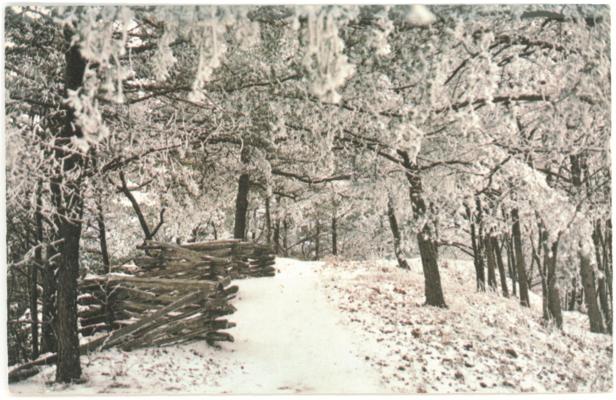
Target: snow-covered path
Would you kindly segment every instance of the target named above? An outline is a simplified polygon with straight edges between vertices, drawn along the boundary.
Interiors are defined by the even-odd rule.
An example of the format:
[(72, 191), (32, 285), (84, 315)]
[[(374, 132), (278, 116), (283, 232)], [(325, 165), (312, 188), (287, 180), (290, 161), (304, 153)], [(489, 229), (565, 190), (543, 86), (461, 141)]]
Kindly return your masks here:
[(211, 348), (203, 341), (161, 348), (145, 348), (129, 352), (113, 349), (81, 356), (84, 384), (67, 385), (45, 384), (54, 380), (55, 366), (47, 367), (39, 374), (27, 380), (9, 386), (12, 393), (31, 394), (62, 394), (121, 393), (146, 394), (179, 393), (222, 393), (245, 394), (286, 393), (388, 393), (388, 388), (380, 384), (380, 374), (363, 358), (358, 355), (354, 343), (360, 343), (360, 338), (341, 323), (343, 319), (336, 307), (327, 300), (321, 276), (318, 271), (320, 263), (277, 258), (276, 267), (279, 271), (274, 278), (253, 278), (234, 281), (240, 288), (237, 298), (232, 301), (238, 310), (227, 318), (238, 325), (229, 331), (235, 338), (235, 343), (222, 343), (222, 349)]
[(316, 269), (320, 263), (283, 259), (278, 259), (276, 266), (279, 270), (275, 278), (246, 279), (236, 283), (241, 287), (235, 303), (238, 311), (231, 316), (239, 325), (230, 331), (237, 341), (226, 348), (235, 349), (235, 354), (244, 367), (242, 377), (238, 377), (231, 371), (221, 379), (221, 386), (231, 388), (233, 393), (272, 393), (276, 392), (327, 393), (377, 393), (385, 390), (379, 383), (379, 377), (368, 362), (358, 356), (353, 343), (357, 340), (347, 328), (339, 323), (340, 319), (337, 309), (326, 300), (321, 279)]

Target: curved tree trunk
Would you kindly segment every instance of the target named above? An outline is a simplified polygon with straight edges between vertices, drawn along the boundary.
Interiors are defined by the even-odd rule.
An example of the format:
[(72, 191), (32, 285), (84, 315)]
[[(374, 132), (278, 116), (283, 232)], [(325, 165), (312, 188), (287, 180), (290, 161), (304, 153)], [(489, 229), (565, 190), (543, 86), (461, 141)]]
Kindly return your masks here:
[(410, 268), (402, 252), (401, 247), (401, 237), (393, 204), (393, 200), (390, 195), (387, 204), (387, 210), (388, 218), (393, 237), (394, 253), (397, 260), (398, 266), (403, 269), (410, 269)]
[[(429, 223), (425, 223), (416, 236), (421, 258), (425, 284), (426, 305), (445, 308), (446, 306), (441, 283), (438, 262), (438, 247)], [(417, 220), (421, 220), (426, 214), (427, 209), (423, 194), (422, 180), (416, 165), (411, 163), (408, 154), (404, 151), (396, 151), (402, 160), (401, 164), (406, 170), (406, 177), (409, 184), (409, 196), (413, 212)]]

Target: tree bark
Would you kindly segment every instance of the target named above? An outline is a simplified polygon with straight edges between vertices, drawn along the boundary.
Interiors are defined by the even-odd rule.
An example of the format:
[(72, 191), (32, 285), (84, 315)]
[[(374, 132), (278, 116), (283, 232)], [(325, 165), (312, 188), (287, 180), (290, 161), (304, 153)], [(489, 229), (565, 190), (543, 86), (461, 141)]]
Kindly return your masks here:
[(315, 253), (314, 260), (319, 260), (320, 256), (320, 223), (318, 219), (317, 218), (316, 225), (315, 245)]
[[(591, 332), (602, 333), (606, 332), (602, 314), (597, 301), (597, 290), (595, 284), (595, 278), (593, 269), (590, 260), (591, 255), (582, 250), (577, 253), (580, 259), (580, 276), (583, 290), (584, 300), (588, 314)], [(576, 191), (581, 191), (584, 177), (587, 173), (587, 166), (584, 161), (582, 154), (570, 155), (571, 173), (571, 182)]]
[(557, 285), (556, 266), (558, 246), (559, 240), (557, 239), (548, 247), (547, 241), (544, 242), (545, 248), (545, 267), (547, 274), (548, 313), (548, 318), (554, 320), (558, 328), (562, 330), (563, 324), (563, 319), (559, 289)]
[(509, 294), (507, 284), (507, 279), (502, 256), (502, 251), (499, 245), (498, 240), (495, 236), (491, 237), (492, 247), (495, 253), (495, 256), (499, 273), (502, 291), (504, 297), (509, 297)]
[(486, 236), (483, 241), (484, 245), (483, 246), (485, 250), (488, 270), (488, 284), (491, 289), (497, 290), (497, 285), (495, 272), (496, 266), (496, 261), (494, 255), (494, 250), (492, 246), (492, 237)]
[(512, 292), (513, 296), (517, 296), (517, 292), (516, 265), (514, 253), (513, 248), (513, 240), (511, 236), (507, 235), (507, 243), (508, 267), (509, 274), (512, 282)]
[(473, 260), (476, 273), (476, 282), (477, 290), (481, 291), (485, 291), (485, 275), (483, 263), (483, 255), (480, 246), (479, 239), (476, 232), (476, 225), (474, 219), (473, 214), (470, 207), (466, 206), (466, 210), (470, 225), (471, 242), (473, 251)]
[(387, 209), (388, 218), (394, 241), (393, 239), (394, 249), (394, 253), (397, 260), (398, 266), (402, 269), (410, 269), (410, 268), (402, 252), (401, 247), (401, 237), (393, 204), (393, 200), (391, 196), (388, 198)]
[(165, 208), (163, 207), (160, 212), (160, 219), (158, 224), (153, 230), (149, 228), (148, 224), (143, 213), (139, 204), (128, 187), (125, 177), (123, 172), (120, 172), (121, 185), (119, 189), (127, 198), (130, 202), (138, 218), (141, 227), (144, 234), (145, 240), (152, 240), (160, 229), (164, 222), (164, 218)]
[[(82, 137), (82, 132), (75, 122), (74, 108), (68, 107), (63, 130), (55, 141), (56, 148), (55, 157), (62, 168), (51, 181), (52, 201), (56, 211), (55, 223), (58, 228), (60, 237), (63, 241), (60, 245), (61, 263), (58, 273), (58, 286), (56, 304), (56, 334), (58, 359), (56, 373), (56, 382), (71, 382), (80, 379), (81, 375), (77, 318), (77, 282), (79, 275), (79, 245), (81, 233), (82, 200), (81, 193), (81, 177), (64, 179), (69, 171), (80, 168), (83, 164), (82, 153), (65, 151), (65, 146), (69, 145), (72, 137)], [(65, 74), (65, 97), (69, 90), (78, 90), (82, 85), (87, 60), (82, 57), (77, 44), (71, 44), (68, 50), (65, 54), (66, 65)], [(69, 28), (65, 28), (65, 41), (71, 43), (73, 34)]]
[(55, 331), (54, 327), (55, 323), (55, 301), (57, 288), (56, 279), (56, 274), (57, 266), (54, 259), (58, 254), (52, 246), (48, 246), (47, 251), (47, 260), (43, 267), (41, 275), (43, 288), (42, 301), (42, 316), (41, 339), (41, 353), (57, 352), (57, 347)]
[(57, 332), (58, 361), (56, 375), (56, 382), (71, 382), (79, 379), (81, 375), (81, 369), (79, 357), (79, 347), (77, 313), (77, 298), (79, 271), (79, 244), (81, 232), (81, 223), (65, 224), (61, 227), (61, 234), (65, 242), (61, 244), (62, 264), (58, 272), (58, 279), (60, 283), (58, 290), (56, 318), (57, 318), (56, 328)]
[(337, 242), (337, 219), (335, 213), (332, 217), (331, 226), (331, 231), (332, 249), (332, 253), (335, 257), (336, 256), (338, 255)]
[(266, 234), (266, 242), (269, 246), (270, 245), (272, 240), (272, 225), (271, 221), (270, 204), (270, 197), (269, 197), (266, 192), (265, 197), (265, 212)]
[(99, 197), (97, 199), (97, 222), (99, 234), (99, 241), (101, 252), (102, 260), (104, 269), (103, 273), (108, 274), (110, 271), (110, 262), (107, 243), (106, 232), (106, 226), (104, 217), (104, 213), (102, 205), (102, 200), (99, 193)]
[[(234, 237), (236, 239), (246, 240), (247, 216), (249, 201), (249, 195), (250, 175), (245, 172), (240, 174), (238, 182), (238, 190), (236, 200), (235, 214)], [(248, 164), (248, 151), (246, 147), (243, 147), (241, 155), (241, 160), (243, 164)]]
[[(606, 277), (607, 285), (607, 291), (609, 300), (609, 304), (613, 307), (613, 284), (612, 275), (613, 277), (612, 268), (612, 243), (611, 224), (611, 220), (607, 219), (605, 223), (605, 237), (603, 249), (603, 257), (605, 268)], [(611, 321), (612, 316), (610, 316)]]
[(512, 209), (511, 214), (513, 221), (513, 230), (514, 252), (517, 266), (517, 279), (519, 284), (520, 302), (523, 306), (530, 307), (528, 288), (526, 273), (525, 260), (523, 254), (520, 225), (518, 209)]
[(597, 286), (599, 297), (599, 302), (608, 333), (612, 333), (612, 314), (608, 299), (608, 289), (606, 280), (607, 272), (607, 264), (605, 258), (605, 246), (602, 233), (601, 232), (601, 224), (599, 219), (594, 225), (593, 239), (595, 250), (595, 256), (600, 276), (597, 280)]
[(575, 276), (572, 278), (572, 282), (571, 284), (572, 288), (569, 296), (568, 311), (574, 311), (577, 303), (576, 301), (577, 299), (577, 289), (576, 291), (577, 284), (577, 280)]
[(283, 241), (284, 255), (285, 257), (288, 256), (288, 222), (286, 218), (286, 216), (283, 221)]
[(598, 333), (604, 333), (606, 332), (602, 316), (597, 300), (597, 293), (595, 287), (593, 270), (590, 261), (590, 255), (581, 251), (578, 253), (580, 260), (580, 272), (583, 288), (585, 302), (588, 314), (591, 332)]
[(276, 219), (274, 226), (273, 234), (274, 252), (277, 255), (281, 254), (280, 253), (280, 220)]
[(447, 307), (444, 299), (438, 266), (437, 253), (434, 241), (430, 240), (430, 230), (424, 228), (421, 232), (417, 234), (417, 239), (421, 257), (425, 283), (425, 287), (426, 305), (429, 305), (443, 308)]
[[(421, 257), (425, 283), (425, 287), (426, 305), (446, 308), (440, 277), (438, 262), (438, 248), (429, 223), (425, 222), (416, 236)], [(412, 208), (416, 220), (422, 220), (426, 213), (427, 209), (423, 195), (423, 190), (421, 178), (417, 166), (411, 163), (408, 154), (404, 151), (398, 150), (398, 154), (402, 160), (401, 164), (406, 170), (406, 177), (409, 184), (409, 195)]]
[(35, 224), (37, 248), (35, 249), (34, 262), (30, 267), (31, 280), (30, 281), (30, 307), (31, 315), (32, 359), (36, 359), (39, 354), (39, 338), (38, 301), (38, 270), (43, 267), (42, 247), (43, 243), (43, 218), (41, 213), (42, 207), (42, 182), (40, 179), (37, 184), (35, 218)]

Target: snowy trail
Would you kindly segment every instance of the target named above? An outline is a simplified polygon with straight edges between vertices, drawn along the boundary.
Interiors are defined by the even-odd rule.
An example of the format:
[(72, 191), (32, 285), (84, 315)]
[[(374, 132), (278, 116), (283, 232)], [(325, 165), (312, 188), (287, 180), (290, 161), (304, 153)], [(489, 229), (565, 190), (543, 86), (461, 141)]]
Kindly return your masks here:
[(338, 312), (334, 306), (328, 303), (323, 290), (322, 278), (315, 269), (320, 263), (299, 261), (287, 259), (278, 259), (276, 266), (280, 271), (274, 278), (263, 278), (238, 281), (241, 290), (235, 303), (238, 310), (232, 317), (239, 325), (230, 331), (237, 341), (229, 346), (235, 350), (234, 354), (244, 367), (242, 377), (234, 376), (233, 370), (220, 380), (221, 386), (232, 388), (230, 392), (235, 393), (371, 393), (387, 391), (380, 385), (378, 373), (365, 361), (355, 354), (353, 342), (357, 340), (347, 328), (340, 324)]
[(229, 331), (235, 338), (235, 343), (222, 343), (220, 349), (209, 347), (203, 340), (177, 346), (145, 348), (129, 352), (113, 349), (82, 356), (85, 383), (73, 385), (46, 384), (54, 380), (55, 366), (50, 366), (34, 377), (10, 386), (11, 392), (31, 395), (42, 394), (77, 394), (82, 395), (98, 393), (132, 394), (197, 393), (269, 394), (280, 393), (380, 393), (390, 391), (380, 383), (380, 375), (361, 357), (356, 356), (354, 343), (361, 343), (357, 332), (353, 333), (340, 323), (343, 318), (335, 306), (326, 300), (323, 279), (317, 270), (322, 263), (297, 261), (289, 259), (277, 259), (276, 267), (279, 271), (274, 278), (252, 278), (234, 281), (240, 288), (237, 298), (232, 301), (238, 310), (228, 318), (238, 325)]

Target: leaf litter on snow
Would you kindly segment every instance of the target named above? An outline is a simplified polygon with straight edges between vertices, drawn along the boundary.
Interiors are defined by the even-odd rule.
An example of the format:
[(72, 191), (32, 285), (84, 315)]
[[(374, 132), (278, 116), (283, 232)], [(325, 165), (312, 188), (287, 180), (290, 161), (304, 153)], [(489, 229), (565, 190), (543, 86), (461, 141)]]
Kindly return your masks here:
[(541, 318), (541, 297), (531, 293), (531, 309), (521, 307), (514, 296), (508, 299), (495, 292), (476, 292), (472, 262), (457, 260), (445, 261), (441, 269), (441, 278), (448, 309), (424, 306), (424, 291), (420, 260), (410, 260), (411, 271), (400, 270), (392, 261), (346, 262), (331, 260), (321, 268), (327, 296), (343, 314), (345, 323), (354, 329), (363, 339), (357, 343), (366, 358), (380, 373), (383, 384), (393, 391), (403, 393), (491, 392), (496, 393), (541, 392), (603, 392), (612, 390), (612, 336), (589, 333), (587, 316), (577, 312), (564, 312), (564, 332), (543, 325)]

